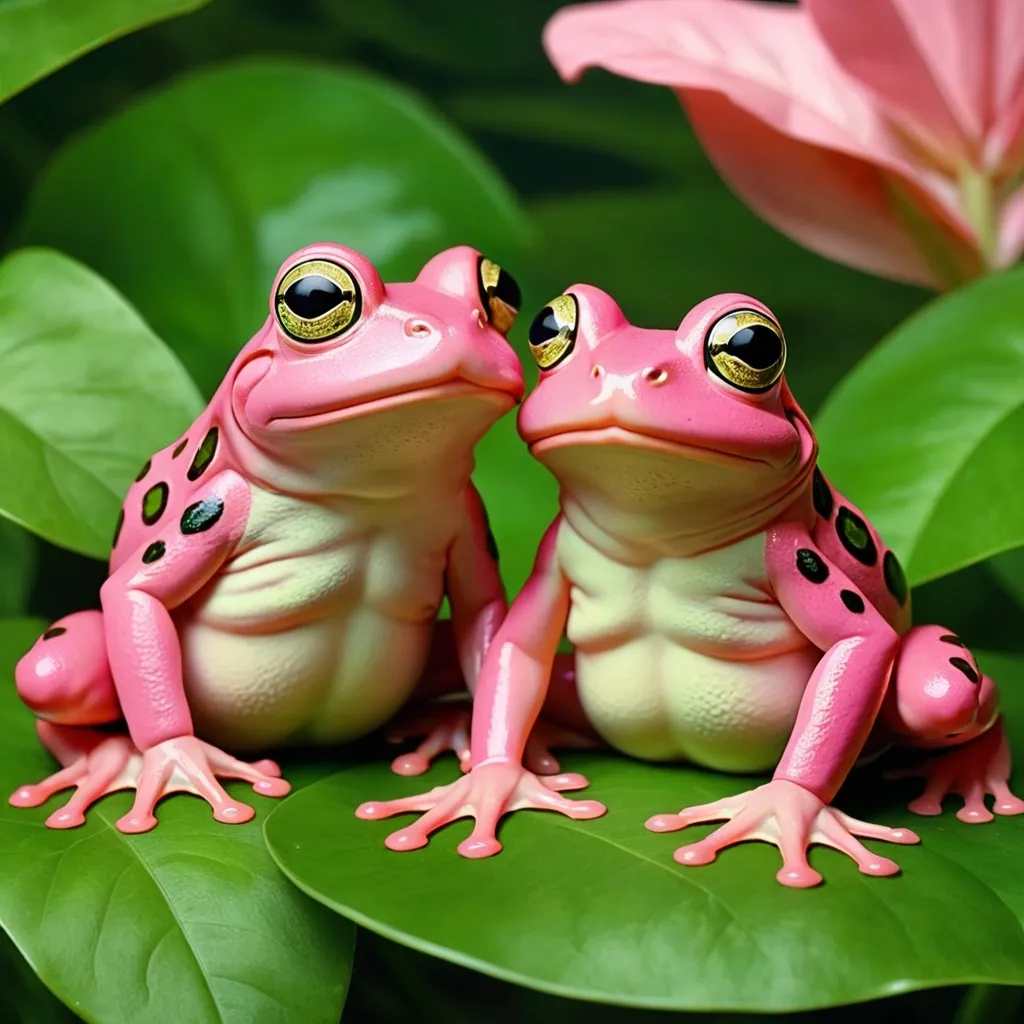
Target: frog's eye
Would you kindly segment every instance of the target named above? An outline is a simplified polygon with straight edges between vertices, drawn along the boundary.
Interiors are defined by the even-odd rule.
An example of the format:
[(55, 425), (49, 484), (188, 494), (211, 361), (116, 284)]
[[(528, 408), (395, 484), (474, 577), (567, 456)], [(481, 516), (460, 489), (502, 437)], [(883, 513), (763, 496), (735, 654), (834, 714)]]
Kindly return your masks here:
[(478, 282), (481, 301), (489, 323), (502, 334), (506, 335), (513, 325), (517, 315), (521, 301), (521, 291), (516, 281), (508, 272), (492, 261), (481, 256), (478, 263)]
[(554, 299), (535, 316), (529, 331), (529, 345), (537, 365), (543, 370), (550, 370), (569, 356), (575, 346), (578, 324), (578, 306), (575, 297), (570, 294), (563, 294)]
[(739, 310), (719, 319), (708, 333), (705, 345), (705, 363), (710, 370), (733, 387), (748, 393), (759, 393), (769, 390), (782, 376), (786, 355), (786, 343), (780, 327), (774, 321), (762, 314), (751, 310)]
[(275, 302), (276, 319), (280, 327), (291, 339), (306, 344), (316, 344), (335, 338), (358, 322), (361, 305), (361, 297), (359, 287), (353, 275), (344, 267), (328, 260), (314, 259), (297, 264), (283, 276), (278, 286)]

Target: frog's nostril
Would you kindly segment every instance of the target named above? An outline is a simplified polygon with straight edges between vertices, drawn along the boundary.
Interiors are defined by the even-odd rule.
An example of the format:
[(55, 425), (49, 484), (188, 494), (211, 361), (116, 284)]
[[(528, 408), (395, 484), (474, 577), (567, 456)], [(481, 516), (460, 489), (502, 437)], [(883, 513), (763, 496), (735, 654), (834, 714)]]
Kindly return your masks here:
[(599, 365), (594, 365), (591, 371), (591, 377), (595, 379), (602, 379), (605, 375), (605, 371), (603, 367)]
[(408, 336), (420, 338), (425, 337), (433, 333), (433, 327), (427, 322), (420, 319), (410, 319), (405, 322), (404, 327), (405, 332)]
[(668, 373), (663, 367), (651, 367), (644, 370), (642, 375), (644, 380), (652, 386), (659, 386), (667, 382), (668, 378)]

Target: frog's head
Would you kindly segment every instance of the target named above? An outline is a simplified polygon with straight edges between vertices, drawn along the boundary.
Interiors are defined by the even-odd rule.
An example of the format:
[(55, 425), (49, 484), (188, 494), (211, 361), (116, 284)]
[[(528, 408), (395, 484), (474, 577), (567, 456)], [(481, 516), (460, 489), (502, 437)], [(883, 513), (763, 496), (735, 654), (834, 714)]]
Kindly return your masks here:
[(320, 243), (299, 250), (282, 264), (270, 292), (270, 317), (236, 362), (231, 387), (231, 407), (242, 432), (261, 449), (291, 463), (326, 459), (353, 467), (373, 465), (385, 473), (450, 460), (469, 453), (490, 426), (521, 399), (524, 388), (520, 363), (505, 337), (516, 317), (520, 290), (507, 272), (469, 247), (450, 248), (431, 259), (413, 282), (385, 285), (371, 263), (359, 253), (336, 244)]
[(579, 284), (552, 301), (537, 314), (530, 329), (530, 346), (540, 370), (539, 383), (520, 409), (518, 429), (534, 455), (557, 475), (565, 492), (618, 507), (621, 511), (723, 520), (747, 516), (755, 505), (766, 507), (800, 483), (812, 466), (816, 447), (810, 426), (789, 392), (782, 375), (787, 351), (783, 333), (773, 314), (757, 300), (741, 294), (722, 294), (704, 301), (687, 313), (676, 331), (644, 329), (630, 324), (614, 300), (598, 288)]

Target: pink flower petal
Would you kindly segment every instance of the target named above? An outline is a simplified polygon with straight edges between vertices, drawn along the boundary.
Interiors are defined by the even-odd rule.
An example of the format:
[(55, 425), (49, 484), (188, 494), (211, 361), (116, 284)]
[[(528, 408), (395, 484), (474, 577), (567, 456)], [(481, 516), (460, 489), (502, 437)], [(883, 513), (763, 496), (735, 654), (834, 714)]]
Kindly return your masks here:
[(544, 30), (544, 43), (550, 58), (563, 77), (574, 81), (588, 66), (601, 66), (627, 77), (678, 88), (714, 90), (728, 95), (732, 102), (787, 135), (878, 162), (904, 165), (903, 157), (871, 102), (836, 64), (803, 11), (796, 6), (759, 4), (746, 0), (623, 0), (607, 3), (589, 3), (565, 8), (554, 15)]
[(1003, 268), (1008, 267), (1016, 263), (1024, 253), (1024, 186), (1012, 194), (1004, 203), (1000, 218), (999, 243), (995, 261), (997, 266)]
[[(887, 277), (936, 288), (950, 285), (930, 265), (896, 215), (885, 171), (868, 161), (833, 150), (796, 141), (740, 109), (720, 94), (697, 90), (680, 95), (693, 126), (716, 169), (735, 192), (765, 220), (810, 249), (834, 260)], [(944, 232), (944, 248), (959, 250), (955, 259), (971, 263), (973, 251), (957, 236)], [(913, 196), (925, 209), (933, 202), (927, 194)]]
[[(621, 75), (676, 88), (702, 141), (723, 177), (762, 216), (815, 251), (873, 272), (923, 284), (947, 286), (965, 272), (976, 272), (975, 235), (960, 211), (955, 191), (934, 167), (914, 164), (867, 91), (837, 65), (802, 8), (739, 0), (622, 0), (564, 8), (549, 21), (543, 38), (549, 56), (564, 78), (574, 80), (589, 66), (601, 66)], [(935, 267), (919, 253), (921, 238), (912, 238), (895, 212), (888, 185), (894, 184), (930, 234), (927, 245), (936, 259)], [(861, 0), (845, 0), (856, 9)]]

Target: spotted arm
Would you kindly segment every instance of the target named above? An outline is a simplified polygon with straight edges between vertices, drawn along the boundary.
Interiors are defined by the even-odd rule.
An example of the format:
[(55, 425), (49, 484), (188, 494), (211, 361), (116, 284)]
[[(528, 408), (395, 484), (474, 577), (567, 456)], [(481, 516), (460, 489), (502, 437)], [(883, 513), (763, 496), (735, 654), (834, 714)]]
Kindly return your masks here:
[(183, 683), (180, 644), (170, 612), (200, 590), (212, 577), (239, 542), (246, 526), (250, 504), (250, 490), (242, 476), (228, 470), (211, 479), (174, 523), (169, 521), (165, 529), (123, 560), (100, 589), (106, 642), (114, 684), (133, 741), (143, 752), (167, 740), (194, 734)]
[(864, 746), (882, 703), (899, 640), (896, 632), (841, 569), (823, 555), (804, 526), (795, 523), (783, 523), (769, 530), (766, 540), (766, 564), (769, 578), (781, 606), (801, 632), (824, 652), (805, 690), (792, 734), (773, 778), (795, 783), (827, 803), (835, 796)]

